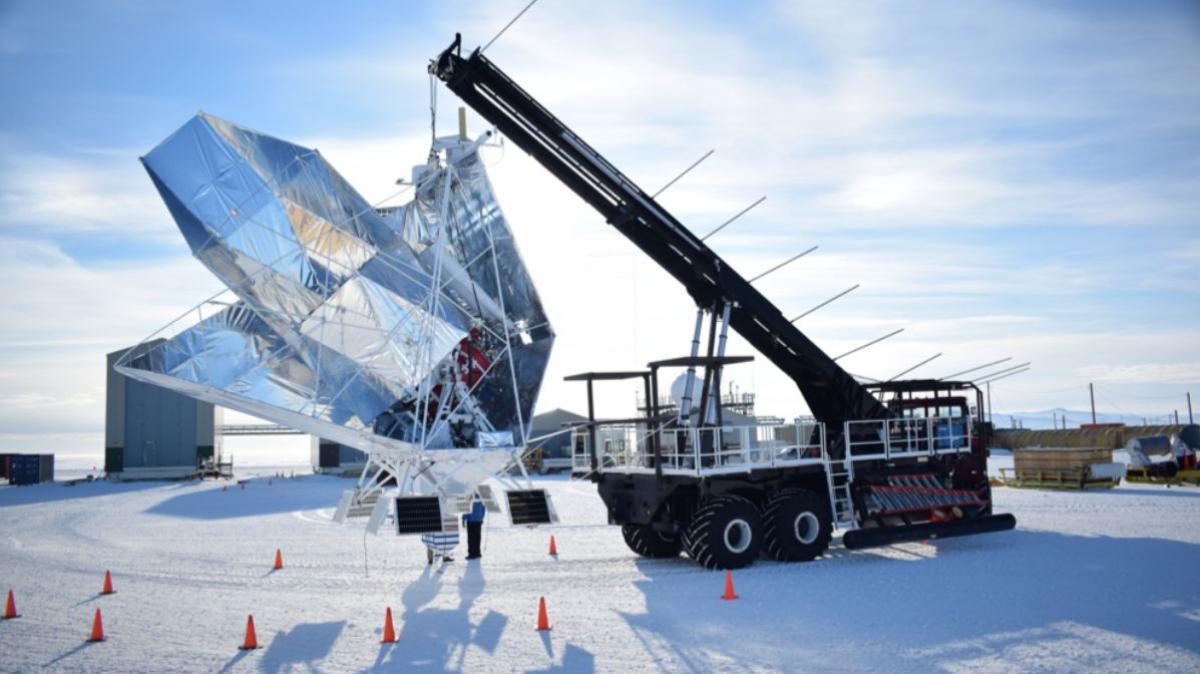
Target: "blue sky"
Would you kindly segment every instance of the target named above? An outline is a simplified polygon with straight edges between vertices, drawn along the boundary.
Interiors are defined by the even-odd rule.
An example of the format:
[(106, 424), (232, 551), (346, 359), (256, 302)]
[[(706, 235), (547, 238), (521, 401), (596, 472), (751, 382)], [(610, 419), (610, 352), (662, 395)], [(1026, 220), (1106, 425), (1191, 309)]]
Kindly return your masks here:
[[(845, 362), (856, 373), (885, 378), (939, 351), (945, 355), (916, 373), (937, 376), (1008, 355), (1035, 368), (994, 388), (997, 411), (1087, 407), (1086, 382), (1095, 381), (1103, 411), (1160, 417), (1200, 392), (1200, 221), (1200, 10), (1189, 2), (655, 3), (542, 0), (488, 52), (506, 71), (645, 187), (655, 189), (710, 148), (717, 152), (662, 199), (701, 233), (765, 194), (767, 202), (711, 241), (715, 248), (748, 276), (814, 244), (820, 251), (758, 283), (785, 311), (797, 313), (855, 282), (863, 287), (800, 324), (819, 344), (837, 353), (901, 326), (906, 333)], [(0, 447), (100, 448), (103, 422), (103, 353), (140, 340), (219, 288), (188, 251), (136, 159), (200, 109), (296, 142), (315, 146), (371, 200), (383, 199), (428, 149), (429, 99), (425, 64), (461, 29), (468, 45), (484, 43), (525, 1), (414, 3), (288, 3), (0, 2), (0, 256), (17, 286), (0, 304)], [(494, 153), (492, 177), (560, 335), (541, 405), (581, 407), (581, 392), (561, 383), (562, 375), (586, 369), (624, 369), (686, 350), (692, 309), (682, 290), (527, 157), (510, 147)], [(790, 416), (804, 411), (792, 385), (764, 361), (731, 375), (739, 387), (757, 389), (768, 413)], [(452, 124), (456, 102), (444, 87), (438, 95), (443, 128)], [(609, 406), (619, 414), (633, 393), (615, 388)]]

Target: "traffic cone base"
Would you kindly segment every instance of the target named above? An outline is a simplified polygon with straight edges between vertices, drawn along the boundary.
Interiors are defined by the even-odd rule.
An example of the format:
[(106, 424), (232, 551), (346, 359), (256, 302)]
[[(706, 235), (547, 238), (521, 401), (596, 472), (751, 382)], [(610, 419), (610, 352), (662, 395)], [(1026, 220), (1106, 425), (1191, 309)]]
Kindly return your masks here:
[(537, 631), (550, 631), (551, 629), (548, 619), (545, 598), (540, 596), (539, 603), (539, 608), (537, 622)]
[(283, 569), (283, 563), (280, 549), (277, 549), (273, 566), (274, 570), (279, 570)]
[(555, 538), (552, 534), (550, 538), (549, 551), (549, 555), (553, 556), (557, 556), (558, 552), (556, 544)]
[(3, 616), (4, 619), (12, 619), (20, 617), (20, 615), (16, 609), (13, 591), (10, 588), (7, 597), (5, 612)]
[(725, 580), (725, 586), (724, 593), (721, 597), (722, 600), (735, 600), (739, 598), (734, 591), (734, 586), (731, 572), (726, 569)]
[(94, 615), (93, 624), (89, 642), (101, 642), (105, 640), (102, 623), (101, 610), (97, 608)]
[(381, 643), (396, 643), (397, 639), (394, 628), (391, 608), (389, 606), (386, 611), (385, 623)]
[(110, 595), (115, 593), (112, 583), (110, 571), (106, 570), (104, 582), (103, 587), (101, 594), (104, 595)]
[(248, 615), (246, 630), (243, 645), (239, 647), (242, 650), (253, 650), (259, 648), (257, 641), (256, 632), (252, 615)]

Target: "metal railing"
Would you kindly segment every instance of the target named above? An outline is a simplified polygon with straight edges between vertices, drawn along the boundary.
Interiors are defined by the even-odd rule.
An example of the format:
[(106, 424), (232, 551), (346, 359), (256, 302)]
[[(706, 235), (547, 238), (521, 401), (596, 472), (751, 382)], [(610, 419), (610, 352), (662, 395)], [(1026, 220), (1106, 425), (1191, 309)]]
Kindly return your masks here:
[(844, 427), (848, 457), (851, 461), (880, 460), (969, 452), (971, 447), (971, 423), (969, 417), (931, 417), (927, 418), (905, 418), (881, 420), (846, 421)]
[[(637, 473), (655, 473), (660, 467), (664, 474), (699, 476), (747, 472), (757, 469), (820, 464), (824, 459), (825, 436), (823, 423), (799, 420), (788, 424), (744, 426), (663, 428), (650, 430), (642, 423), (598, 424), (595, 428), (595, 441), (598, 446), (597, 469), (602, 472)], [(582, 426), (572, 432), (572, 472), (585, 473), (592, 471), (591, 449), (593, 430)]]

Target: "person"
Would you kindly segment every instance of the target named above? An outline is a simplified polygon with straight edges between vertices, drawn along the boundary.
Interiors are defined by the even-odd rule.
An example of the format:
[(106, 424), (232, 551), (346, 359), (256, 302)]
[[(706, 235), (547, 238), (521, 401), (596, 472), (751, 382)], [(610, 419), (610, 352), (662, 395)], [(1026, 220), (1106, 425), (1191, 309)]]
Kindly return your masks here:
[(467, 532), (468, 553), (466, 559), (470, 560), (482, 558), (480, 547), (482, 526), (486, 513), (484, 505), (477, 494), (473, 500), (471, 511), (464, 516)]

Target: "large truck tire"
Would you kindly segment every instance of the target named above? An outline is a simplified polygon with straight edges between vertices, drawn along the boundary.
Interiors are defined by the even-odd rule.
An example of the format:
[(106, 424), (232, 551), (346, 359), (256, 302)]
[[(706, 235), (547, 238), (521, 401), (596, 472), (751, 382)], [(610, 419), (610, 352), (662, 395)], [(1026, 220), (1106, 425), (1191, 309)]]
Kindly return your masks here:
[(786, 562), (809, 561), (821, 555), (827, 550), (832, 534), (832, 525), (828, 502), (816, 493), (805, 489), (783, 489), (773, 494), (764, 505), (762, 516), (764, 531), (764, 552), (773, 559)]
[(694, 513), (683, 535), (683, 546), (689, 556), (703, 567), (710, 569), (735, 569), (747, 566), (753, 562), (760, 552), (763, 539), (763, 528), (760, 515), (755, 505), (744, 497), (729, 494), (707, 498)]
[(678, 556), (682, 548), (682, 542), (679, 536), (671, 536), (647, 526), (631, 524), (624, 524), (621, 529), (623, 537), (628, 547), (638, 555), (649, 558), (670, 558)]

